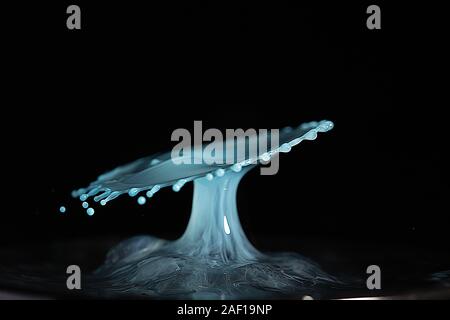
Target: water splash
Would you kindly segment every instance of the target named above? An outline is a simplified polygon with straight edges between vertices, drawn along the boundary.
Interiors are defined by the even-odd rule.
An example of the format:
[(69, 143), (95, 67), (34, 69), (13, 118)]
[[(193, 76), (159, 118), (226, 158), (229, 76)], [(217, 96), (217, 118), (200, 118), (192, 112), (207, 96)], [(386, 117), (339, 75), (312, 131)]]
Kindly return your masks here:
[[(105, 263), (89, 278), (85, 288), (104, 296), (120, 294), (137, 294), (160, 298), (267, 298), (299, 295), (319, 296), (320, 288), (339, 283), (336, 279), (323, 271), (315, 264), (297, 254), (287, 253), (270, 255), (259, 252), (247, 239), (239, 221), (236, 203), (236, 196), (238, 185), (243, 176), (261, 161), (266, 162), (280, 153), (287, 153), (302, 141), (316, 139), (318, 134), (333, 129), (333, 123), (328, 121), (306, 123), (296, 128), (286, 128), (280, 131), (280, 146), (259, 154), (254, 158), (237, 159), (236, 163), (223, 165), (191, 164), (175, 165), (170, 153), (143, 158), (102, 175), (88, 187), (73, 191), (72, 196), (80, 199), (84, 208), (90, 200), (104, 205), (122, 195), (137, 197), (138, 204), (143, 205), (162, 188), (170, 187), (177, 193), (187, 182), (194, 181), (193, 205), (190, 220), (182, 237), (174, 241), (168, 241), (149, 236), (132, 238), (120, 244), (109, 252)], [(86, 212), (90, 215), (95, 213), (91, 206)]]

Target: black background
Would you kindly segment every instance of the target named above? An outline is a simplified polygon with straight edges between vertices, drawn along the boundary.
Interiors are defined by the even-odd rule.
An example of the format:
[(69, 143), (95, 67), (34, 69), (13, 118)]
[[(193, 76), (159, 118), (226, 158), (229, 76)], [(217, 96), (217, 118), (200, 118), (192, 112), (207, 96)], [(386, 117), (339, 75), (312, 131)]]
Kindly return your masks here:
[[(374, 245), (401, 243), (413, 248), (448, 249), (448, 204), (449, 186), (444, 152), (448, 149), (445, 86), (445, 42), (444, 21), (438, 16), (442, 9), (435, 5), (378, 3), (382, 11), (382, 30), (367, 30), (366, 23), (368, 3), (332, 2), (235, 5), (197, 3), (189, 5), (169, 4), (163, 6), (129, 2), (96, 2), (78, 1), (82, 11), (82, 30), (66, 30), (67, 2), (23, 4), (9, 11), (12, 17), (7, 34), (7, 81), (2, 111), (6, 194), (0, 228), (0, 243), (6, 247), (21, 243), (45, 243), (96, 237), (125, 237), (143, 233), (174, 239), (182, 234), (189, 217), (193, 185), (186, 186), (178, 195), (165, 189), (143, 207), (127, 197), (116, 200), (89, 217), (70, 196), (71, 190), (87, 185), (100, 174), (124, 163), (171, 147), (170, 136), (173, 130), (180, 127), (192, 130), (194, 120), (202, 120), (205, 128), (279, 128), (308, 121), (326, 119), (334, 121), (336, 128), (312, 142), (306, 142), (280, 158), (280, 172), (275, 176), (260, 176), (257, 169), (244, 178), (239, 190), (238, 203), (241, 221), (251, 241), (264, 249), (285, 249), (302, 251), (297, 239), (314, 238), (318, 246), (333, 246), (337, 240)], [(63, 216), (58, 210), (62, 204), (69, 209)]]

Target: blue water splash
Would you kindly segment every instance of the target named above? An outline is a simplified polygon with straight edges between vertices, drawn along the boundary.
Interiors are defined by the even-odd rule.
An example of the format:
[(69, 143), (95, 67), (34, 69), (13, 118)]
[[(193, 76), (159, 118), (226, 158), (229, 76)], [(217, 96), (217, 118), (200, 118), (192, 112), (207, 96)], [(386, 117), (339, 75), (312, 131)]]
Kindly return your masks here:
[[(110, 251), (104, 264), (90, 279), (86, 288), (104, 295), (121, 293), (145, 295), (160, 298), (174, 297), (181, 298), (218, 298), (222, 299), (251, 298), (269, 298), (274, 296), (311, 295), (318, 294), (317, 288), (322, 285), (337, 284), (337, 280), (323, 271), (315, 264), (296, 254), (265, 254), (258, 251), (248, 240), (240, 224), (236, 203), (236, 196), (238, 185), (243, 176), (261, 161), (266, 162), (280, 153), (287, 153), (302, 141), (316, 139), (318, 134), (333, 129), (333, 123), (328, 121), (306, 123), (296, 128), (288, 127), (280, 131), (280, 146), (257, 155), (256, 158), (242, 158), (231, 164), (213, 165), (201, 164), (175, 165), (170, 153), (143, 158), (104, 174), (88, 187), (74, 191), (72, 195), (84, 202), (91, 198), (104, 205), (122, 195), (133, 197), (139, 196), (136, 201), (141, 205), (154, 196), (161, 188), (170, 187), (177, 193), (187, 182), (194, 181), (194, 191), (191, 217), (183, 236), (173, 242), (148, 236), (129, 239)], [(95, 209), (89, 208), (86, 213), (92, 215)]]

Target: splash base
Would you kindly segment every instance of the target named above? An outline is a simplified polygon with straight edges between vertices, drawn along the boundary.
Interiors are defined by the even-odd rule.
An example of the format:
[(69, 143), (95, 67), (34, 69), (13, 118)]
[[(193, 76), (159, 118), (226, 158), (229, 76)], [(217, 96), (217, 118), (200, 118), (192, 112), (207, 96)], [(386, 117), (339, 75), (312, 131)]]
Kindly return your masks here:
[[(323, 291), (340, 284), (335, 278), (322, 271), (316, 264), (297, 254), (291, 253), (281, 253), (272, 255), (260, 254), (256, 259), (224, 262), (218, 255), (204, 256), (179, 253), (179, 241), (169, 242), (160, 239), (149, 237), (135, 237), (120, 244), (109, 253), (107, 262), (87, 280), (85, 290), (92, 294), (102, 297), (118, 297), (126, 295), (139, 296), (161, 299), (264, 299), (302, 297), (306, 295), (316, 298), (320, 298)], [(189, 252), (193, 252), (196, 248), (192, 248)]]

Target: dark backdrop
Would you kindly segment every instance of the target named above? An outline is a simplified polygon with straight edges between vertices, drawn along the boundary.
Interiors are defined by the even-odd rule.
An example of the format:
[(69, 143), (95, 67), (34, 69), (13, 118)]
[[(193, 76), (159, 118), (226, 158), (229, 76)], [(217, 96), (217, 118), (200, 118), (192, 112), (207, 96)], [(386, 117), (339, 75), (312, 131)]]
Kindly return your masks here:
[[(176, 194), (169, 190), (162, 191), (142, 208), (127, 197), (114, 201), (89, 218), (70, 194), (73, 189), (85, 186), (100, 174), (124, 163), (171, 147), (170, 134), (178, 127), (192, 129), (194, 120), (203, 120), (204, 127), (231, 128), (277, 128), (313, 120), (329, 119), (335, 122), (335, 129), (312, 142), (304, 142), (291, 153), (281, 157), (279, 173), (275, 176), (260, 176), (256, 169), (244, 179), (239, 189), (238, 204), (243, 226), (252, 241), (268, 248), (298, 249), (289, 239), (317, 238), (325, 246), (341, 238), (353, 243), (368, 242), (374, 244), (395, 242), (431, 248), (448, 246), (448, 202), (449, 186), (444, 153), (447, 149), (444, 86), (438, 75), (443, 72), (444, 41), (438, 7), (379, 3), (382, 9), (382, 30), (369, 31), (365, 25), (367, 3), (353, 4), (339, 3), (247, 5), (231, 6), (206, 4), (157, 6), (126, 2), (78, 2), (82, 10), (82, 31), (68, 31), (65, 26), (67, 3), (23, 4), (11, 11), (13, 32), (6, 34), (10, 44), (6, 63), (11, 68), (2, 110), (6, 189), (0, 227), (0, 242), (8, 247), (18, 243), (47, 243), (87, 237), (126, 236), (145, 233), (174, 239), (183, 232), (190, 214), (192, 184)], [(266, 240), (287, 238), (280, 246)], [(63, 216), (58, 211), (61, 204), (69, 208)]]

